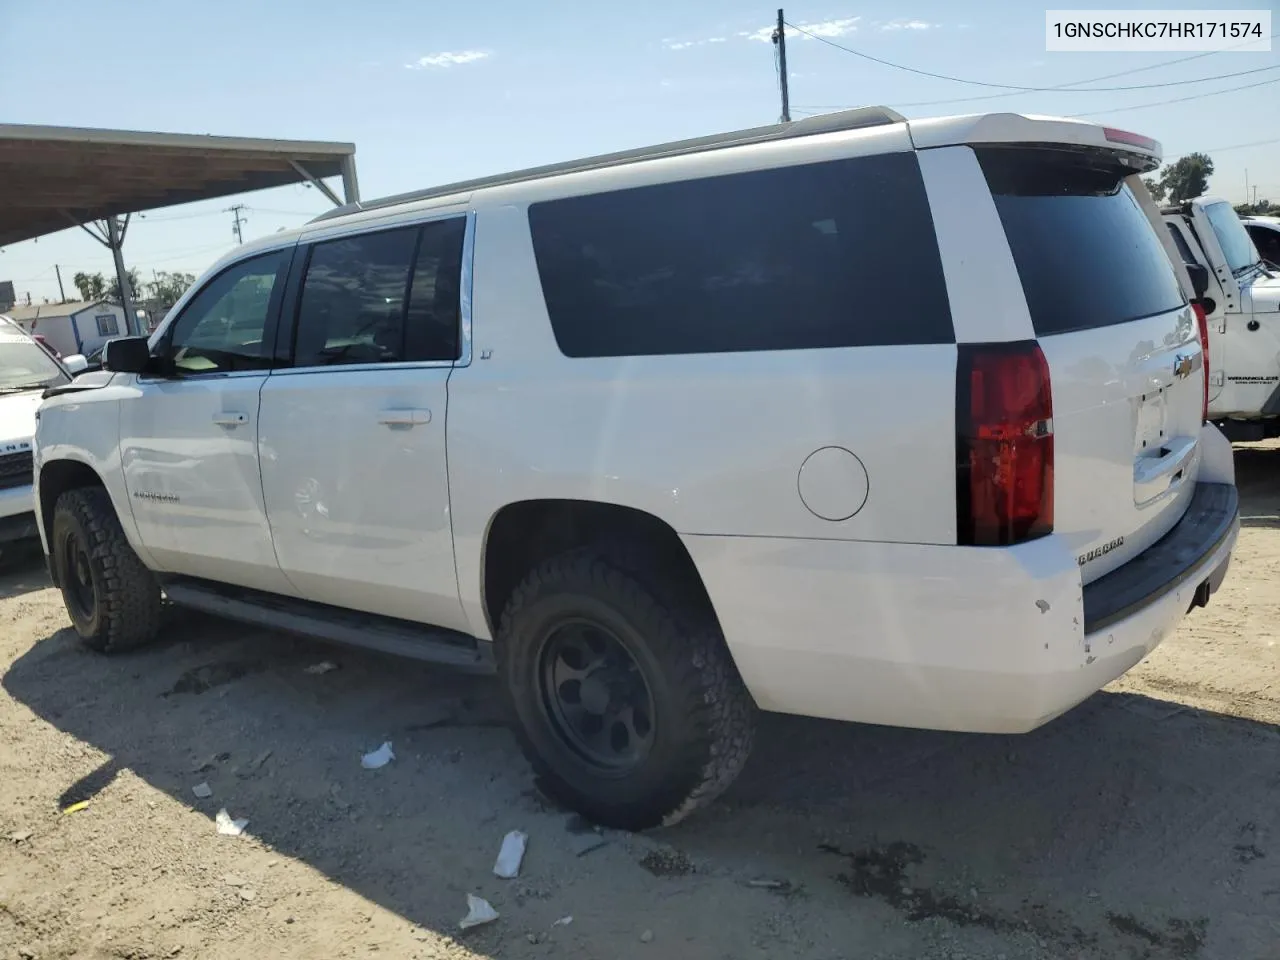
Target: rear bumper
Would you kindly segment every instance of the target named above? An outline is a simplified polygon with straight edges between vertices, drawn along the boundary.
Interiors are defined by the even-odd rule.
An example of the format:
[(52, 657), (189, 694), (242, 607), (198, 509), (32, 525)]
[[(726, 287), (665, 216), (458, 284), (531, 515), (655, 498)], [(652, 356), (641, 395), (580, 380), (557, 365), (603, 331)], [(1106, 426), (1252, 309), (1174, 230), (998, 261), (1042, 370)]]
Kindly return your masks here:
[(856, 542), (687, 536), (683, 538), (704, 580), (740, 672), (761, 709), (851, 721), (958, 731), (1012, 733), (1031, 730), (1064, 712), (1139, 662), (1224, 578), (1239, 528), (1235, 489), (1229, 484), (1201, 484), (1180, 524), (1143, 555), (1084, 590), (1072, 549), (1056, 535), (1008, 549)]

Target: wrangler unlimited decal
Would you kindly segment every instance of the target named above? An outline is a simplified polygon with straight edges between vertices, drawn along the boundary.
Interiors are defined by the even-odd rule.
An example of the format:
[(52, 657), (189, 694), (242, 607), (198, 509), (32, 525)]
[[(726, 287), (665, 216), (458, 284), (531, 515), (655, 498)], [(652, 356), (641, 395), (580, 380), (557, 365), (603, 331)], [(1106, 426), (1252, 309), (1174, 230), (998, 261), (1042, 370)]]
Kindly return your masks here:
[(1109, 542), (1093, 549), (1078, 557), (1078, 565), (1082, 566), (1092, 561), (1109, 553), (1124, 544), (1124, 536), (1116, 538)]

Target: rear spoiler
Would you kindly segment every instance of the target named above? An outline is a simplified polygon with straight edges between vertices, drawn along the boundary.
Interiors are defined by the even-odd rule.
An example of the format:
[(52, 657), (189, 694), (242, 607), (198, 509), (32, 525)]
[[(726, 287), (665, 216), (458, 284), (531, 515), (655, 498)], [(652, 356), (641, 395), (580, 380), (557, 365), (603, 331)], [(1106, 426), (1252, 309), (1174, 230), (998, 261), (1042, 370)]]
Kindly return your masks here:
[(1000, 113), (908, 121), (908, 126), (913, 143), (919, 149), (958, 145), (1017, 144), (1078, 147), (1117, 154), (1125, 165), (1142, 174), (1158, 168), (1162, 159), (1162, 146), (1158, 141), (1133, 132), (1068, 118), (1008, 113)]

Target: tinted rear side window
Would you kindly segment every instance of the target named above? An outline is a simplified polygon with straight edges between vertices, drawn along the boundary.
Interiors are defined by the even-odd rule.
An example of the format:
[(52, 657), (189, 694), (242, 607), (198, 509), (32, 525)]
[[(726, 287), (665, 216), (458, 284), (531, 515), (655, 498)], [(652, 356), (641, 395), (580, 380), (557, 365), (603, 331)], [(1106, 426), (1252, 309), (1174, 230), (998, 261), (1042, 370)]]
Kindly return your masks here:
[(1198, 262), (1195, 257), (1181, 231), (1172, 224), (1166, 222), (1166, 225), (1184, 264), (1194, 264)]
[(1177, 309), (1185, 302), (1164, 246), (1123, 178), (1127, 172), (1078, 152), (1043, 149), (993, 148), (977, 151), (1017, 266), (1036, 334), (1044, 336), (1115, 325)]
[(538, 268), (554, 333), (561, 351), (569, 357), (657, 355), (955, 342), (946, 292), (928, 201), (914, 153), (883, 155), (663, 184), (532, 204), (529, 215)]

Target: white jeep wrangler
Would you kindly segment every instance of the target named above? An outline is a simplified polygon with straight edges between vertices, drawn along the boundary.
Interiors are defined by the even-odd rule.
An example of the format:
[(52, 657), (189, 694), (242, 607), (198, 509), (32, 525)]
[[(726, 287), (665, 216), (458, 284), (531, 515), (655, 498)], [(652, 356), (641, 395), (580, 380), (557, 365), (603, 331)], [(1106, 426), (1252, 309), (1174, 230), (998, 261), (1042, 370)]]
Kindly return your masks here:
[(1159, 237), (1160, 217), (1138, 175), (1158, 164), (1158, 144), (1098, 125), (1007, 114), (913, 121), (873, 108), (510, 174), (338, 210), (302, 228), (235, 249), (195, 285), (150, 339), (112, 340), (105, 353), (106, 385), (67, 384), (43, 402), (36, 439), (39, 518), (52, 572), (78, 634), (97, 651), (132, 649), (157, 635), (162, 602), (477, 671), (497, 670), (521, 742), (545, 788), (595, 821), (634, 829), (677, 820), (723, 791), (746, 761), (756, 708), (846, 720), (962, 731), (1025, 732), (1059, 715), (1138, 662), (1223, 580), (1239, 524), (1230, 445), (1205, 419), (1201, 333)]
[(1247, 222), (1240, 219), (1229, 202), (1217, 197), (1203, 197), (1163, 210), (1164, 219), (1178, 256), (1191, 273), (1198, 310), (1205, 312), (1209, 346), (1208, 415), (1232, 441), (1256, 441), (1280, 436), (1280, 270), (1263, 255)]

